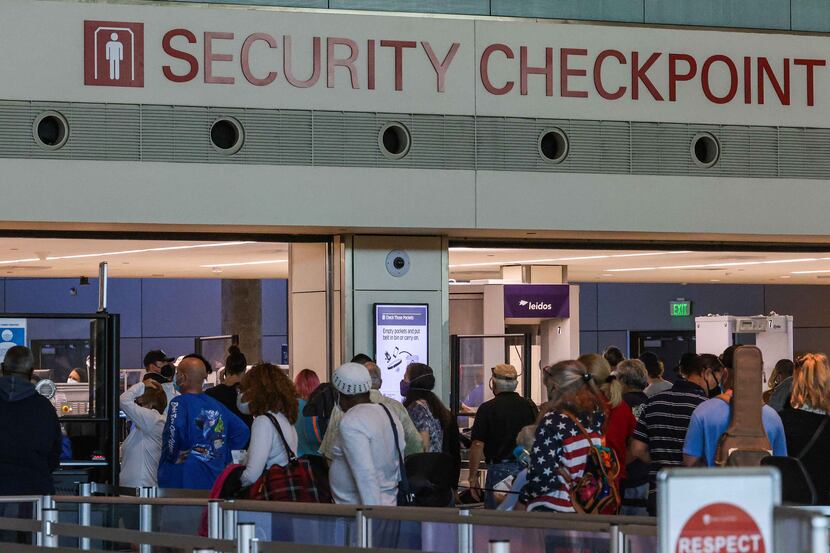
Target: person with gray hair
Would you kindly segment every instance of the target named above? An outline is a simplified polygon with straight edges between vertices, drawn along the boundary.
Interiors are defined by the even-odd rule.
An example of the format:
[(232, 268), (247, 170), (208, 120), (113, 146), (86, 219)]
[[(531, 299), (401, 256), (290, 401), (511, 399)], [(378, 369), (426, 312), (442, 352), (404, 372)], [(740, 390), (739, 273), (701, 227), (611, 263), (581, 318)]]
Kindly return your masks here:
[(530, 400), (519, 395), (516, 391), (518, 384), (518, 373), (511, 364), (499, 364), (491, 369), (490, 387), (496, 397), (480, 405), (476, 414), (471, 436), (472, 442), (469, 454), (469, 486), (474, 499), (478, 499), (480, 487), (479, 473), (482, 456), (487, 463), (487, 475), (485, 483), (485, 507), (493, 509), (497, 508), (497, 501), (492, 491), (497, 483), (517, 475), (521, 468), (513, 455), (517, 436), (522, 428), (535, 422), (538, 412), (536, 405)]
[[(369, 393), (370, 402), (383, 405), (396, 415), (403, 428), (405, 444), (405, 456), (424, 452), (422, 439), (409, 414), (402, 403), (384, 395), (380, 391), (382, 384), (382, 379), (380, 367), (364, 354), (358, 354), (355, 359), (367, 358), (367, 361), (356, 363), (364, 366), (367, 370), (371, 380), (371, 389)], [(330, 460), (332, 459), (334, 443), (339, 433), (339, 425), (344, 412), (336, 405), (332, 411), (327, 428), (319, 449), (320, 454)]]
[(332, 450), (332, 461), (330, 467), (330, 483), (335, 502), (339, 504), (352, 504), (393, 506), (397, 504), (398, 483), (401, 479), (401, 471), (406, 470), (400, 463), (404, 449), (402, 436), (403, 428), (396, 416), (382, 405), (372, 403), (370, 398), (371, 378), (365, 366), (357, 363), (347, 363), (337, 368), (331, 380), (338, 393), (338, 404), (343, 413), (339, 426), (339, 431)]
[[(622, 514), (634, 516), (644, 516), (648, 515), (647, 502), (649, 487), (649, 465), (639, 458), (636, 458), (626, 465), (626, 478), (621, 483), (621, 492), (623, 496)], [(623, 360), (618, 366), (616, 374), (618, 379), (623, 384), (623, 400), (629, 405), (635, 418), (639, 421), (649, 399), (644, 390), (648, 385), (648, 372), (643, 362), (638, 359)]]

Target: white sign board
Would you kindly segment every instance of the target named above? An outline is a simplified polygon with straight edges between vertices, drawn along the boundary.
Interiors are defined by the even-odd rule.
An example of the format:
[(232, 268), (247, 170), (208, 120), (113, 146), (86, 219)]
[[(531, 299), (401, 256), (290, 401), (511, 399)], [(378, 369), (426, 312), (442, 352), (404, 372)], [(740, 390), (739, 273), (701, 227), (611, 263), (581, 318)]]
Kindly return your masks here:
[(11, 347), (19, 345), (26, 346), (27, 332), (27, 323), (26, 319), (15, 319), (5, 318), (0, 320), (0, 362)]
[(236, 8), (215, 6), (4, 0), (0, 5), (0, 49), (10, 54), (0, 57), (0, 99), (178, 105), (495, 116), (825, 127), (830, 119), (830, 70), (826, 37), (767, 33), (636, 27), (521, 19), (499, 20), (430, 15), (376, 14), (252, 7)]
[(704, 469), (669, 469), (661, 471), (658, 476), (658, 514), (660, 553), (773, 553), (773, 510), (780, 502), (780, 477), (777, 471), (771, 468), (708, 468)]
[(374, 352), (376, 361), (380, 369), (383, 382), (381, 390), (384, 395), (401, 400), (400, 383), (409, 364), (418, 362), (428, 364), (428, 306), (424, 304), (375, 304), (375, 345)]

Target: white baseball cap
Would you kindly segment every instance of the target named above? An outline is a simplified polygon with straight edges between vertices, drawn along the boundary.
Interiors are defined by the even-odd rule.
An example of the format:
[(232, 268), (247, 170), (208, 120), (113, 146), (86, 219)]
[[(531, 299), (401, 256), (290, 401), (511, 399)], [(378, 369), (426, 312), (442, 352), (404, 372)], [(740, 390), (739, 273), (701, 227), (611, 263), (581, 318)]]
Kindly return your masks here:
[(342, 394), (351, 396), (366, 393), (371, 390), (371, 377), (368, 371), (364, 365), (356, 363), (345, 363), (338, 368), (333, 375), (332, 382), (336, 390)]

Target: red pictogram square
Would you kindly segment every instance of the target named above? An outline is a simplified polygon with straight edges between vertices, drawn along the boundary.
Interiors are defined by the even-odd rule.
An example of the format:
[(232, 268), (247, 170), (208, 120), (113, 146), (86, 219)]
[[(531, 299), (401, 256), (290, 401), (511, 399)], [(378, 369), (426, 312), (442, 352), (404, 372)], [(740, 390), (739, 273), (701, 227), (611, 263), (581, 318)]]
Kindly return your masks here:
[(84, 84), (91, 86), (144, 87), (144, 48), (143, 23), (108, 21), (84, 21)]

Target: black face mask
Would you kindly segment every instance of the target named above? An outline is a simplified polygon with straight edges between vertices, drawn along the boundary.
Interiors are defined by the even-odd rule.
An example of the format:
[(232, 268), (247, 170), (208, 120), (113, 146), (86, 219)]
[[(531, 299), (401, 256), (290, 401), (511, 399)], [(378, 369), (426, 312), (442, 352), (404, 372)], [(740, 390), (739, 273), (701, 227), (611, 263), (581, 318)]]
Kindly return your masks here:
[(713, 373), (709, 373), (715, 378), (716, 386), (712, 388), (709, 387), (709, 380), (705, 378), (707, 389), (707, 394), (710, 399), (718, 396), (722, 394), (723, 390), (722, 383), (715, 377)]
[(169, 383), (173, 380), (175, 376), (175, 367), (171, 364), (167, 363), (160, 370), (161, 376), (165, 378)]

